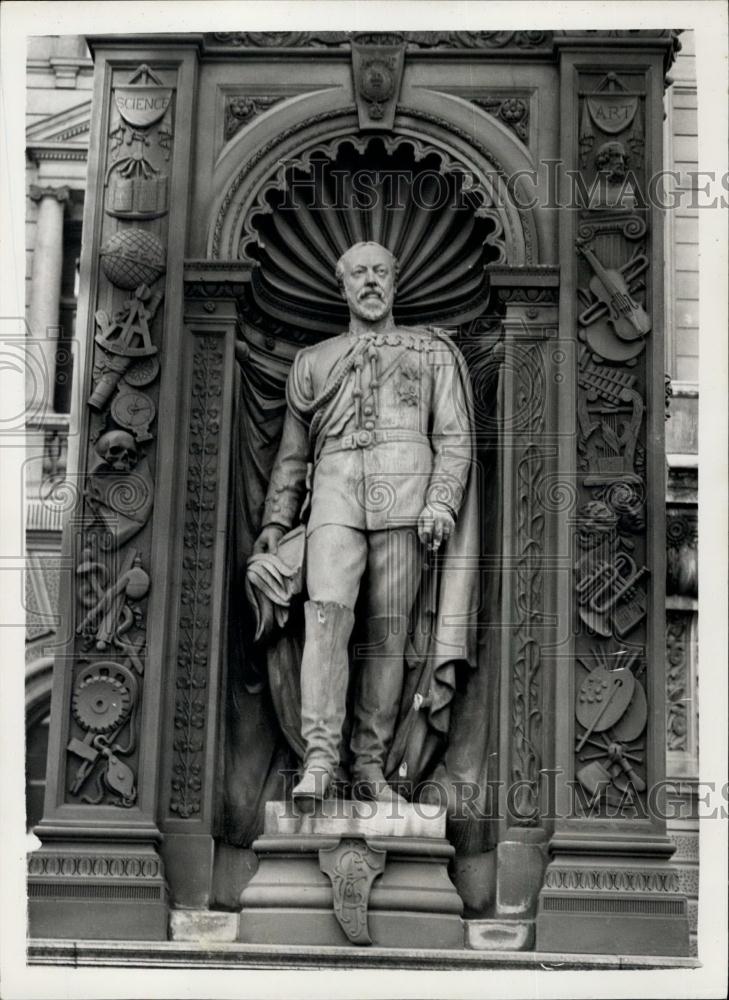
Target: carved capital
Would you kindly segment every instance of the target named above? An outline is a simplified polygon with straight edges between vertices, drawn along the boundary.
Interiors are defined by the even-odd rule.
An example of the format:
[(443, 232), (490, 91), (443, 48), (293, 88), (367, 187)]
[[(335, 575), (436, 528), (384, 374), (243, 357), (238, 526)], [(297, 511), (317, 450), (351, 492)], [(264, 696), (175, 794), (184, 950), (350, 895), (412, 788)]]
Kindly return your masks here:
[(70, 190), (68, 186), (55, 187), (49, 186), (42, 187), (37, 185), (31, 185), (29, 191), (29, 196), (33, 201), (40, 202), (43, 198), (50, 197), (55, 198), (59, 203), (64, 204), (70, 201)]

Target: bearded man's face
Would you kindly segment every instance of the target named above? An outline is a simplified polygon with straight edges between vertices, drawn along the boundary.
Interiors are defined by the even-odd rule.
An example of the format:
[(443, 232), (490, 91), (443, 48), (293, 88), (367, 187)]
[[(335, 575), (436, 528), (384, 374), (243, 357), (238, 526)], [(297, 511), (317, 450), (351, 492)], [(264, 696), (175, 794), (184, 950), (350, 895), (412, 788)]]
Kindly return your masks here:
[(351, 314), (369, 322), (376, 322), (386, 317), (391, 311), (394, 299), (395, 283), (395, 276), (392, 256), (383, 248), (375, 244), (370, 246), (359, 247), (349, 252), (342, 260), (343, 273), (342, 277), (343, 289)]

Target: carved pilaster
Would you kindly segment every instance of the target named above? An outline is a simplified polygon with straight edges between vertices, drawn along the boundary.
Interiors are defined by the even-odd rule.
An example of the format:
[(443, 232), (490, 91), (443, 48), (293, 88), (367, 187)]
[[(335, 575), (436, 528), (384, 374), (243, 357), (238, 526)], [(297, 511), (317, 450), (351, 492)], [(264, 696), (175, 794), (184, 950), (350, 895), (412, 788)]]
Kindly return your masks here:
[(570, 517), (572, 548), (571, 615), (573, 639), (569, 665), (558, 681), (556, 746), (558, 815), (550, 845), (552, 857), (540, 898), (537, 926), (537, 949), (600, 952), (604, 913), (621, 913), (620, 930), (610, 935), (610, 949), (628, 953), (688, 954), (687, 906), (676, 885), (663, 880), (673, 848), (665, 833), (660, 790), (665, 771), (665, 669), (663, 608), (665, 603), (664, 422), (664, 369), (662, 329), (662, 218), (647, 196), (649, 178), (661, 165), (663, 57), (647, 48), (618, 61), (601, 52), (598, 60), (587, 35), (581, 43), (569, 36), (562, 57), (562, 157), (574, 174), (565, 176), (562, 195), (573, 211), (563, 213), (561, 236), (564, 329), (577, 338), (575, 468), (575, 508)]
[(162, 724), (162, 780), (160, 794), (160, 823), (164, 836), (163, 852), (172, 899), (176, 905), (208, 906), (211, 890), (216, 796), (220, 775), (217, 757), (221, 743), (221, 693), (225, 688), (226, 609), (225, 600), (226, 546), (233, 409), (234, 347), (238, 312), (229, 286), (207, 273), (207, 283), (186, 280), (183, 392), (189, 401), (184, 426), (178, 429), (178, 465), (175, 474), (179, 538), (169, 554), (176, 581), (176, 604), (170, 624), (170, 680)]
[(171, 484), (167, 469), (174, 446), (174, 419), (178, 389), (180, 270), (186, 221), (190, 144), (189, 117), (178, 109), (192, 104), (193, 60), (190, 50), (167, 51), (162, 65), (139, 64), (132, 49), (126, 61), (97, 50), (94, 110), (77, 328), (86, 349), (80, 367), (82, 411), (78, 416), (80, 435), (69, 458), (69, 478), (76, 486), (75, 506), (64, 533), (64, 557), (71, 570), (62, 588), (61, 615), (68, 637), (55, 662), (45, 811), (37, 832), (43, 847), (29, 859), (31, 934), (118, 938), (166, 938), (166, 888), (156, 820), (159, 707), (164, 684), (164, 636)]
[(556, 274), (547, 269), (522, 269), (495, 268), (490, 279), (505, 307), (499, 399), (501, 434), (499, 449), (504, 489), (502, 547), (504, 571), (502, 586), (502, 706), (501, 719), (502, 775), (505, 780), (501, 814), (509, 837), (518, 836), (513, 829), (541, 827), (540, 802), (544, 756), (545, 667), (542, 647), (549, 642), (546, 624), (545, 572), (551, 564), (548, 539), (550, 511), (544, 492), (556, 471), (554, 391), (565, 376), (559, 370), (567, 356), (557, 348)]

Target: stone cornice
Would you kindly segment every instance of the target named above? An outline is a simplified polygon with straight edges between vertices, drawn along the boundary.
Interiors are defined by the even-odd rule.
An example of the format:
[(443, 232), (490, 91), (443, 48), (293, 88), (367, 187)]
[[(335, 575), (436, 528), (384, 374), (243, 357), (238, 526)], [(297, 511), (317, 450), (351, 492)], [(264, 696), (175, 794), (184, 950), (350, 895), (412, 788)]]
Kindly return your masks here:
[(88, 157), (88, 153), (87, 149), (67, 144), (56, 144), (49, 143), (45, 144), (29, 146), (25, 149), (30, 160), (37, 163), (44, 160), (67, 161), (86, 161)]
[(93, 73), (93, 62), (90, 58), (82, 57), (56, 56), (46, 59), (28, 59), (26, 63), (26, 70), (28, 74), (54, 72), (56, 68), (73, 68), (78, 72), (88, 71), (89, 73)]
[[(533, 31), (470, 31), (396, 32), (406, 44), (409, 56), (447, 55), (465, 58), (556, 58), (561, 47), (662, 49), (666, 52), (666, 68), (670, 67), (679, 49), (678, 29), (614, 29), (609, 30)], [(351, 40), (363, 32), (332, 31), (327, 32), (286, 31), (270, 32), (234, 32), (169, 34), (91, 35), (86, 40), (92, 55), (100, 48), (131, 48), (142, 45), (196, 47), (205, 55), (215, 58), (229, 58), (245, 54), (247, 58), (270, 58), (274, 52), (277, 58), (301, 58), (303, 49), (308, 56), (316, 52), (326, 52), (328, 58), (351, 59)], [(367, 36), (391, 36), (393, 32), (367, 32)]]

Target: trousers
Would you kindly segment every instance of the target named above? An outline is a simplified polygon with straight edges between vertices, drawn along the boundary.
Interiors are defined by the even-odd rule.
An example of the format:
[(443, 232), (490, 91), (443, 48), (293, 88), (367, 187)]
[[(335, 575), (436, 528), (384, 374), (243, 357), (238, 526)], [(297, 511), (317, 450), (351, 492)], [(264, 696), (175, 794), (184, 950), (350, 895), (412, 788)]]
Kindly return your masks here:
[[(414, 525), (367, 532), (345, 526), (328, 524), (317, 527), (307, 539), (306, 583), (310, 602), (321, 605), (339, 605), (353, 612), (364, 580), (363, 606), (366, 618), (365, 641), (356, 648), (358, 662), (350, 744), (355, 778), (369, 776), (383, 768), (398, 716), (404, 673), (404, 655), (409, 619), (418, 591), (422, 569), (422, 546)], [(337, 765), (345, 708), (341, 693), (345, 692), (349, 666), (341, 650), (349, 635), (335, 644), (321, 642), (318, 626), (307, 629), (302, 667), (302, 735), (307, 745), (307, 758), (332, 769)], [(325, 714), (315, 702), (322, 699), (338, 701)], [(321, 662), (331, 658), (332, 649), (339, 649), (337, 663)], [(344, 618), (350, 631), (354, 617)]]

